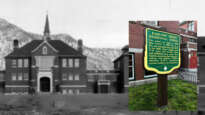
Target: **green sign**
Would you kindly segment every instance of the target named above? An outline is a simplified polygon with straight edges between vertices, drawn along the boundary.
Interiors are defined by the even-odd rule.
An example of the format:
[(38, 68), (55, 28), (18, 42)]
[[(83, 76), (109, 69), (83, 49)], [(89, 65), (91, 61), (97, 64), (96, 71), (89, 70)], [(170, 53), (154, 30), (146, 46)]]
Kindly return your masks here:
[(146, 28), (146, 42), (145, 51), (144, 64), (146, 69), (150, 71), (153, 71), (159, 74), (166, 74), (170, 73), (175, 69), (180, 67), (180, 37), (179, 35), (161, 31), (156, 30), (148, 28)]

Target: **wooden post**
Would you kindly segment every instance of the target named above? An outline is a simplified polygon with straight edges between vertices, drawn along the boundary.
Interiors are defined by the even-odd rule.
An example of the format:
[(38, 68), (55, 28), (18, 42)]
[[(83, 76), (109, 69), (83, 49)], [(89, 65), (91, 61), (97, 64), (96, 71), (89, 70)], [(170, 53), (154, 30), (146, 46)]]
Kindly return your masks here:
[(158, 102), (157, 103), (159, 107), (166, 106), (168, 103), (168, 85), (167, 74), (158, 74)]

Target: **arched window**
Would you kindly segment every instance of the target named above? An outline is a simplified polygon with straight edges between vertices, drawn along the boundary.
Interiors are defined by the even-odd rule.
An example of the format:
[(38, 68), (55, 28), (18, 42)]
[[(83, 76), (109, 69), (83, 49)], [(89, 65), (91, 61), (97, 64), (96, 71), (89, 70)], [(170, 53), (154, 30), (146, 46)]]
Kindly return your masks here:
[(45, 55), (47, 54), (47, 47), (44, 46), (43, 49), (42, 53)]

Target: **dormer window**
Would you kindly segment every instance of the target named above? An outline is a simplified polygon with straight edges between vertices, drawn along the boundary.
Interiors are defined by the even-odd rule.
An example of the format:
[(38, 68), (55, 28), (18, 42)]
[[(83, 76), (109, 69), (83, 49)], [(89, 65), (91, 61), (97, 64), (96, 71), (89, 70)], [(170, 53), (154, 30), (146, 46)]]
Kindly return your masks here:
[(47, 47), (43, 47), (42, 54), (45, 55), (47, 54)]

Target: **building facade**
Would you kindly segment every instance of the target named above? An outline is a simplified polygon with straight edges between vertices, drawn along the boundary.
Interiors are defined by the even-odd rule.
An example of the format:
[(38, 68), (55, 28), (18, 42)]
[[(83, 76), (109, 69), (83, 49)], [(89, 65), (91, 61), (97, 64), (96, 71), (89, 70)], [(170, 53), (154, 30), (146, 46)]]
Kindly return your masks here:
[(129, 51), (128, 53), (129, 46), (127, 45), (125, 46), (120, 50), (122, 50), (122, 54), (117, 58), (114, 61), (114, 69), (118, 71), (119, 73), (118, 77), (117, 78), (117, 92), (123, 93), (121, 92), (127, 92), (128, 90), (128, 82), (129, 66), (128, 67), (129, 63)]
[[(197, 50), (197, 45), (195, 41), (196, 39), (197, 41), (197, 34), (195, 31), (197, 31), (195, 26), (196, 24), (191, 23), (191, 27), (187, 26), (191, 29), (196, 30), (194, 31), (184, 29), (185, 28), (184, 24), (188, 24), (186, 22), (180, 23), (177, 21), (129, 21), (129, 71), (129, 79), (130, 81), (141, 80), (149, 78), (156, 77), (157, 75), (155, 72), (149, 71), (144, 68), (144, 61), (145, 41), (145, 29), (148, 28), (171, 33), (177, 34), (181, 36), (181, 65), (180, 69), (188, 70), (192, 70), (195, 71), (197, 67), (196, 65), (197, 61), (197, 59), (195, 53)], [(177, 69), (170, 74), (177, 74)]]
[[(120, 74), (118, 70), (100, 71), (93, 70), (87, 72), (87, 57), (83, 53), (83, 41), (78, 39), (78, 47), (79, 48), (75, 49), (60, 40), (52, 40), (50, 33), (48, 16), (46, 16), (46, 21), (44, 30), (44, 34), (42, 40), (33, 40), (22, 47), (19, 47), (18, 39), (13, 41), (13, 51), (5, 57), (6, 63), (6, 69), (3, 73), (4, 77), (2, 84), (3, 89), (5, 93), (58, 93), (67, 94), (92, 93), (110, 93), (114, 92), (118, 93), (122, 93), (125, 91), (118, 91), (118, 87), (123, 88), (125, 84), (120, 84), (117, 82), (125, 82), (123, 81), (118, 81)], [(120, 87), (119, 85), (124, 85)]]
[(197, 56), (197, 22), (195, 21), (184, 21), (179, 24), (179, 33), (181, 36), (181, 51), (182, 59), (185, 61), (182, 61), (181, 65), (181, 69), (185, 71), (192, 71), (197, 72), (197, 59), (198, 61)]

